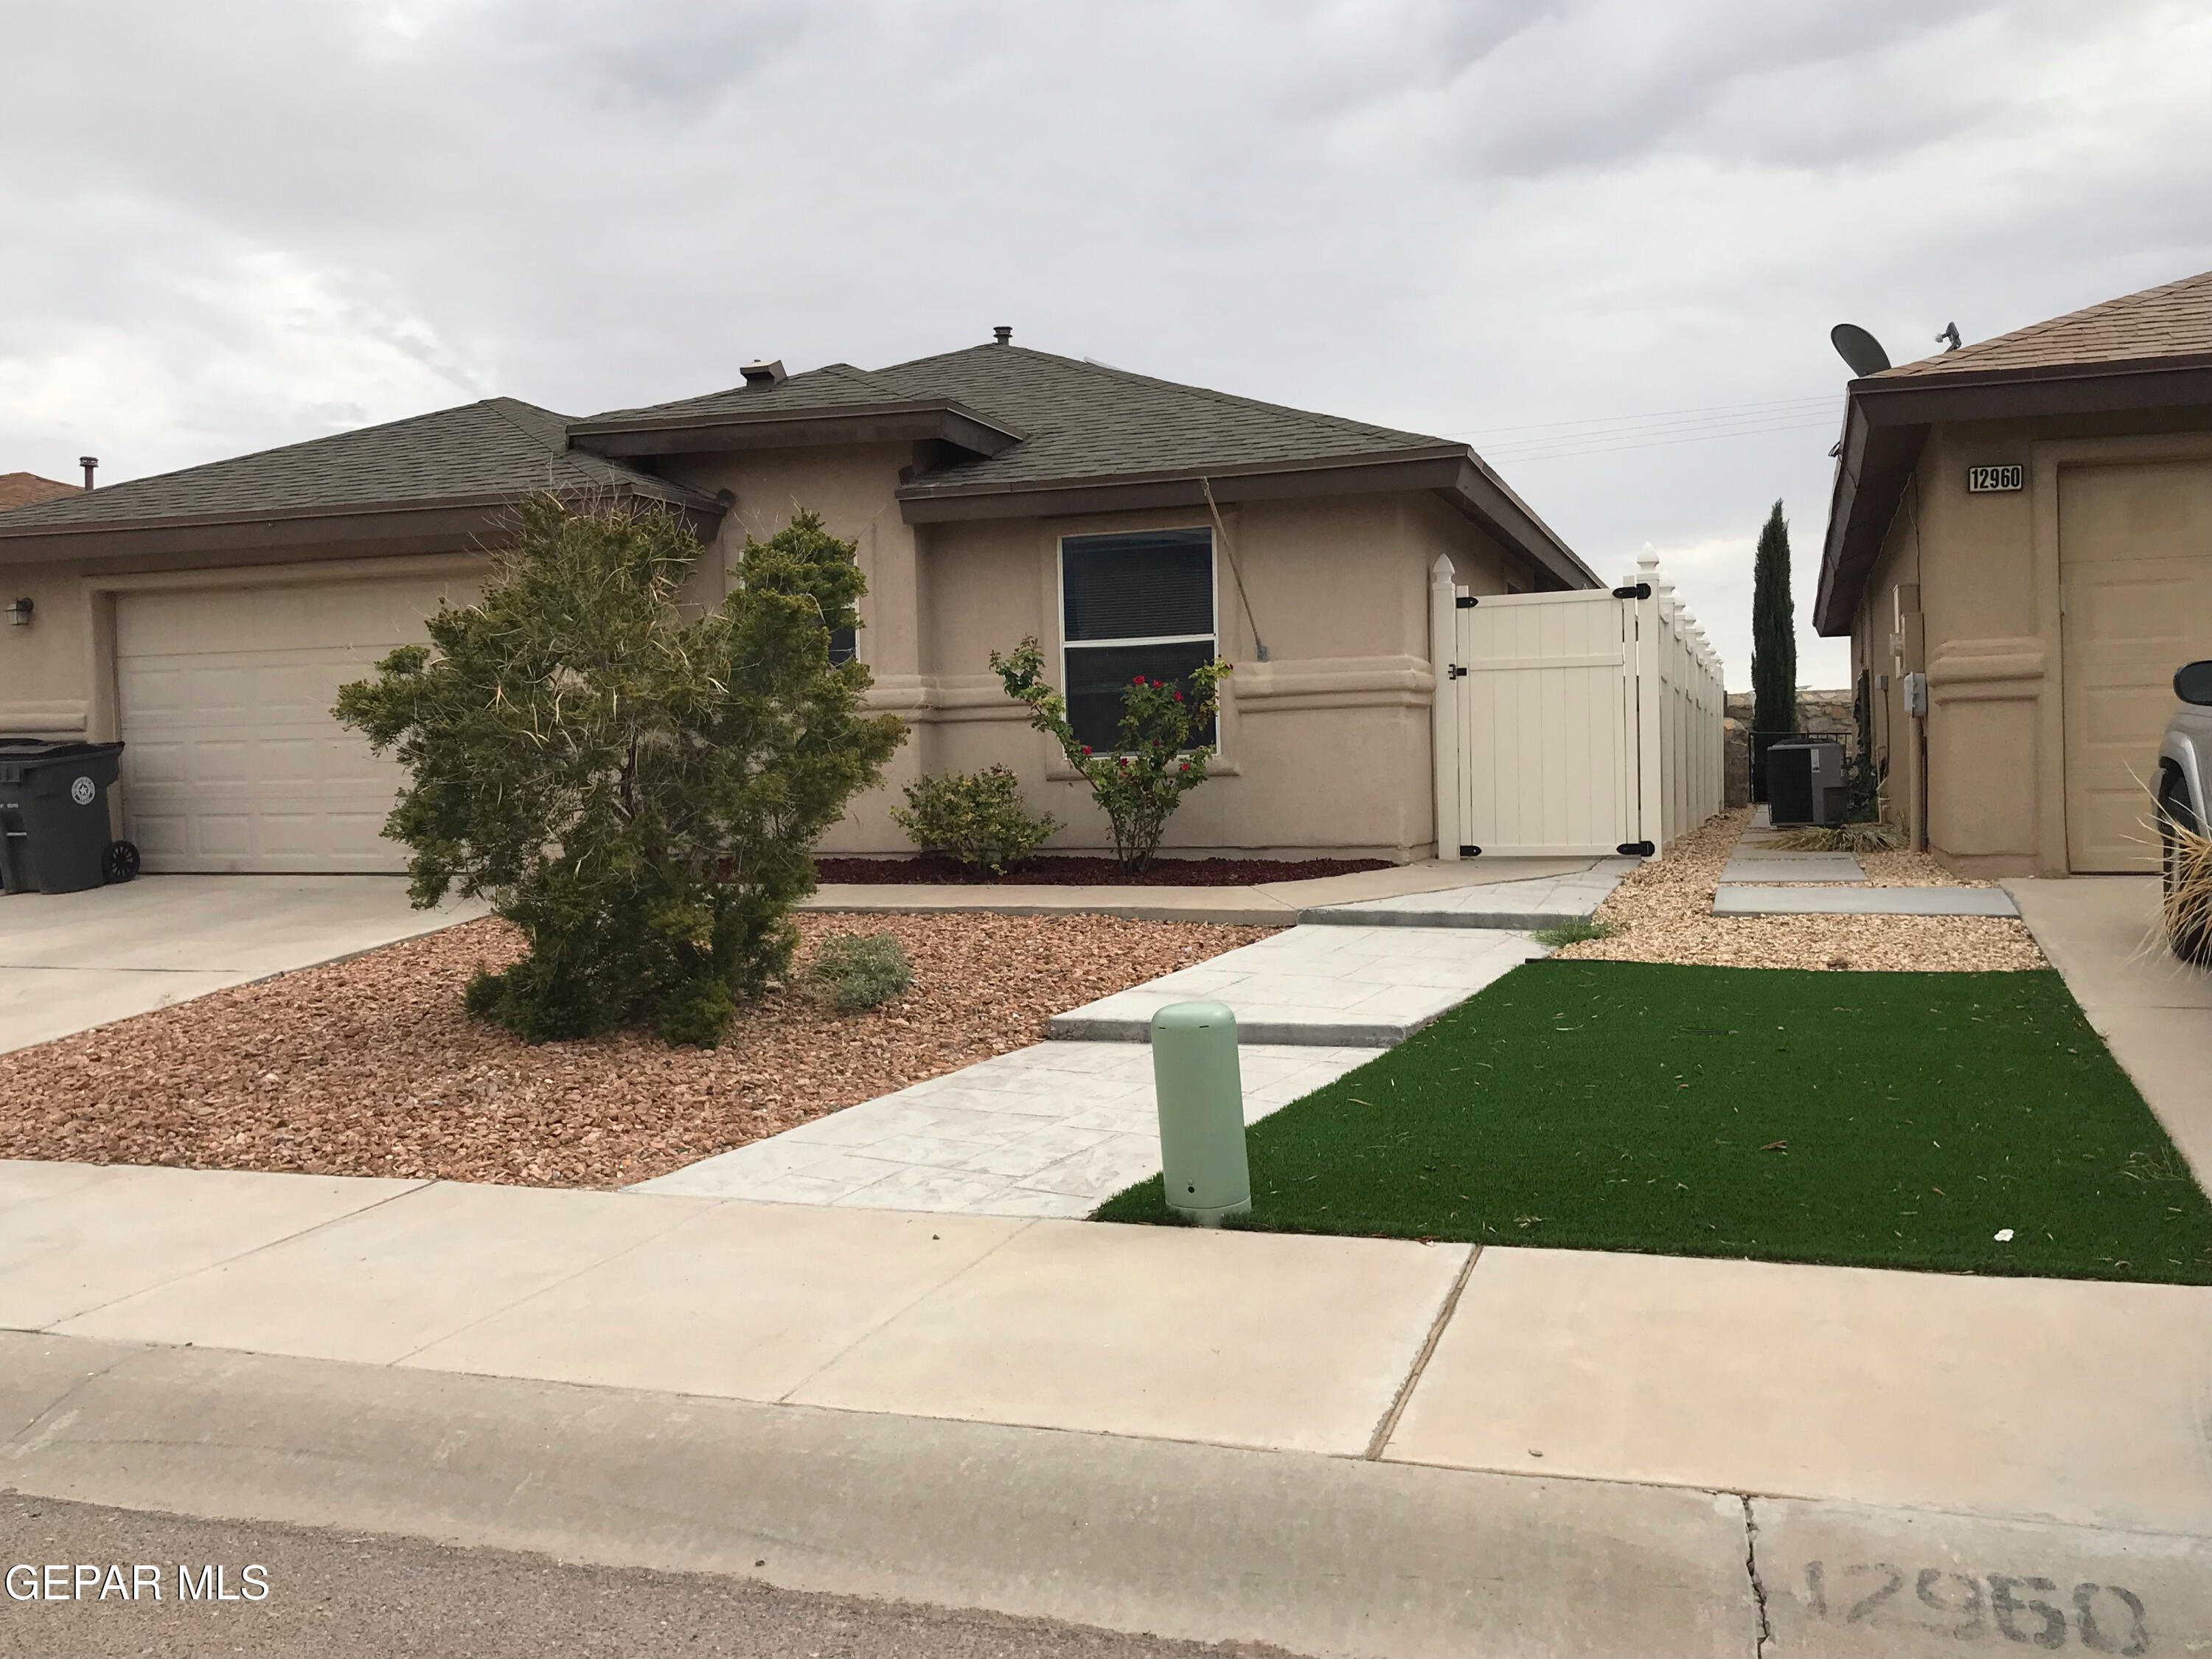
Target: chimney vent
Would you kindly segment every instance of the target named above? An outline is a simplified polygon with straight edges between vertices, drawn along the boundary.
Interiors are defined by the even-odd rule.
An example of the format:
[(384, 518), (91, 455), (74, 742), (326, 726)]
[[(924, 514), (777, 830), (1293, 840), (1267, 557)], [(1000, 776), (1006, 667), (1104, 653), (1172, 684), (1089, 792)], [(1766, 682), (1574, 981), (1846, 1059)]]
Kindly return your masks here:
[(84, 456), (80, 458), (79, 464), (83, 470), (84, 489), (88, 491), (94, 488), (94, 475), (99, 464), (98, 457)]
[(744, 380), (749, 388), (767, 390), (781, 384), (788, 377), (781, 360), (758, 360), (744, 365), (742, 371)]
[(1010, 343), (1012, 332), (1012, 325), (994, 325), (993, 330), (995, 343), (1004, 345)]

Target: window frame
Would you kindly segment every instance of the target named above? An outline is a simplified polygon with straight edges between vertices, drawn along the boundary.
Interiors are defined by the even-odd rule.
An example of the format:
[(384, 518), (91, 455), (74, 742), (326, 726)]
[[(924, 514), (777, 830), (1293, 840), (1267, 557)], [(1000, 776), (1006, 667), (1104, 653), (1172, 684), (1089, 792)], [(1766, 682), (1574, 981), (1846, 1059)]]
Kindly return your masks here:
[[(1059, 653), (1059, 682), (1064, 700), (1070, 695), (1069, 650), (1212, 642), (1212, 657), (1221, 658), (1220, 538), (1212, 523), (1156, 525), (1139, 529), (1119, 528), (1059, 532), (1054, 538), (1053, 603)], [(1204, 533), (1208, 556), (1207, 591), (1213, 629), (1207, 634), (1121, 637), (1072, 641), (1067, 637), (1065, 543), (1071, 539), (1094, 540), (1121, 537), (1132, 538), (1190, 532)], [(1218, 700), (1212, 752), (1217, 758), (1222, 755), (1226, 737), (1228, 699), (1224, 694)]]

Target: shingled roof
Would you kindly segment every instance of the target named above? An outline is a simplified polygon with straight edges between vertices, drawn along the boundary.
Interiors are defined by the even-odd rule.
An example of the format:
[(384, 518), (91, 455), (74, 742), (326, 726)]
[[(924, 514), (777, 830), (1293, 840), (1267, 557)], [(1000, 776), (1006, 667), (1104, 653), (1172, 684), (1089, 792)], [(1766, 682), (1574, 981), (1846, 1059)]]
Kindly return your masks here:
[(2178, 356), (2212, 353), (2212, 270), (2070, 313), (1920, 361), (1899, 366), (1870, 378), (1877, 381), (1984, 371), (2030, 370), (2063, 366), (2141, 362)]
[(1403, 449), (1430, 450), (1446, 440), (1247, 398), (1016, 346), (982, 345), (881, 369), (870, 378), (900, 387), (909, 397), (946, 396), (1000, 417), (1026, 434), (1023, 442), (998, 454), (938, 468), (914, 481), (919, 489), (946, 483), (980, 486), (1359, 456)]
[(595, 416), (570, 428), (573, 443), (622, 455), (832, 441), (840, 442), (939, 438), (938, 459), (897, 489), (915, 517), (966, 516), (981, 510), (1056, 513), (1194, 503), (1211, 490), (1221, 498), (1327, 489), (1435, 489), (1571, 586), (1596, 585), (1595, 574), (1462, 442), (1261, 401), (1001, 343), (977, 346), (868, 371), (837, 362), (778, 381)]
[(252, 520), (398, 507), (495, 503), (538, 491), (616, 491), (718, 511), (716, 504), (687, 489), (608, 458), (567, 447), (568, 417), (512, 398), (496, 398), (417, 416), (65, 495), (11, 510), (0, 519), (0, 538), (197, 520)]
[(915, 478), (908, 495), (944, 484), (988, 486), (1254, 465), (1455, 447), (1443, 439), (1279, 405), (1008, 344), (985, 344), (869, 371), (837, 362), (789, 377), (775, 386), (746, 386), (699, 397), (595, 416), (576, 425), (579, 442), (599, 430), (668, 427), (682, 422), (749, 422), (861, 408), (945, 404), (975, 412), (1018, 440), (994, 454), (948, 462)]

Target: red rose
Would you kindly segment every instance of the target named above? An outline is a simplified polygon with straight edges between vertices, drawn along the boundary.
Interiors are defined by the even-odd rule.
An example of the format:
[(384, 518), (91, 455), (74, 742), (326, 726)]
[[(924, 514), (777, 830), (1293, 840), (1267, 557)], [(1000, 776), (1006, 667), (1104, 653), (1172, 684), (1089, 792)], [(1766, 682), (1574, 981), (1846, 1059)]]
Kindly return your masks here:
[(1084, 756), (1088, 757), (1091, 755), (1093, 751), (1090, 745), (1083, 745), (1081, 749), (1081, 752)]
[(1174, 700), (1179, 702), (1183, 702), (1182, 695), (1179, 690), (1171, 694)]

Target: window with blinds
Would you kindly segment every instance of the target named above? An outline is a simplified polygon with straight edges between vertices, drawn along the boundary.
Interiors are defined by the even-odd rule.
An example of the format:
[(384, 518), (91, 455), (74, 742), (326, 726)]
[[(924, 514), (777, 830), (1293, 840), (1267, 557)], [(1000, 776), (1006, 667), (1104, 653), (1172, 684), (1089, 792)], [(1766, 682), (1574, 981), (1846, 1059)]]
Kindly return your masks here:
[[(1134, 677), (1178, 683), (1216, 654), (1212, 535), (1209, 529), (1194, 529), (1064, 538), (1060, 544), (1064, 653), (1063, 680), (1071, 725), (1080, 742), (1104, 754), (1114, 748), (1120, 722), (1122, 690)], [(1211, 745), (1217, 738), (1211, 721), (1197, 740)]]

